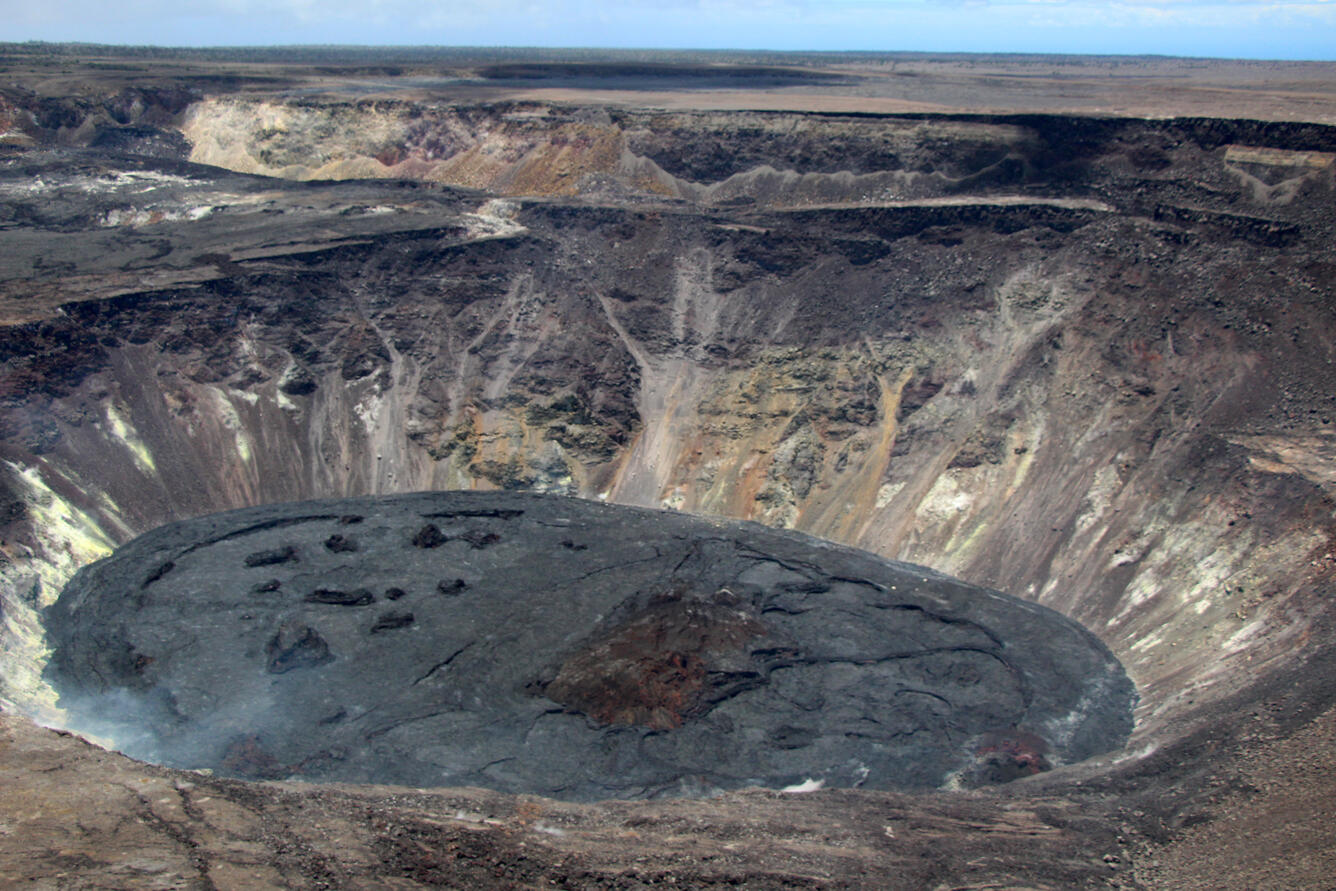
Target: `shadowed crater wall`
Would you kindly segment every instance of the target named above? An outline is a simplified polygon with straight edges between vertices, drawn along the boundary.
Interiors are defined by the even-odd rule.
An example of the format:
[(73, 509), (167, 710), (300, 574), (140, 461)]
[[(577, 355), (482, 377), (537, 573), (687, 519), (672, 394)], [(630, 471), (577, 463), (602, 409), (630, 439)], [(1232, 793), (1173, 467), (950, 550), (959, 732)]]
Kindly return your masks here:
[(1093, 635), (1051, 610), (902, 563), (761, 526), (549, 496), (451, 492), (299, 503), (240, 510), (160, 527), (78, 573), (47, 614), (54, 654), (47, 671), (73, 726), (105, 735), (135, 757), (244, 777), (486, 787), (578, 799), (688, 794), (751, 785), (781, 787), (815, 781), (838, 787), (890, 788), (971, 785), (1012, 779), (1119, 747), (1129, 734), (1134, 692), (1120, 665)]

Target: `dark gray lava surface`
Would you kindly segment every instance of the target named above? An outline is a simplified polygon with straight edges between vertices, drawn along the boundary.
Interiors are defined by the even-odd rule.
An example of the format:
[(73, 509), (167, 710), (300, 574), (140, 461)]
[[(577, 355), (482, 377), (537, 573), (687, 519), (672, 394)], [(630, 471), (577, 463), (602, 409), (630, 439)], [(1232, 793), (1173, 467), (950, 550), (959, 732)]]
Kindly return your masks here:
[(254, 507), (167, 525), (142, 536), (77, 575), (47, 615), (54, 653), (48, 672), (76, 729), (102, 733), (134, 757), (239, 776), (440, 786), (472, 785), (572, 799), (692, 794), (753, 785), (783, 787), (811, 780), (838, 787), (905, 788), (1004, 781), (1117, 748), (1129, 734), (1134, 690), (1117, 661), (1093, 635), (1057, 612), (918, 567), (762, 526), (538, 494), (442, 492)]

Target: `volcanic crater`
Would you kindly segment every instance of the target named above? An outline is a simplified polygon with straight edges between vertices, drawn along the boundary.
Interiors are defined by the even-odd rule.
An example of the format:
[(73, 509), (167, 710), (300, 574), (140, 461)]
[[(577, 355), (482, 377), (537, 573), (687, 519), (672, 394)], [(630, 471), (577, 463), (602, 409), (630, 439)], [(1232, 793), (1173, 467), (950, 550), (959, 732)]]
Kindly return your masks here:
[(1017, 887), (1326, 888), (1335, 869), (1336, 651), (1332, 647), (1336, 536), (1336, 93), (1330, 65), (1139, 59), (617, 56), (498, 51), (153, 51), (8, 45), (0, 125), (0, 874), (40, 887), (649, 887), (860, 888)]

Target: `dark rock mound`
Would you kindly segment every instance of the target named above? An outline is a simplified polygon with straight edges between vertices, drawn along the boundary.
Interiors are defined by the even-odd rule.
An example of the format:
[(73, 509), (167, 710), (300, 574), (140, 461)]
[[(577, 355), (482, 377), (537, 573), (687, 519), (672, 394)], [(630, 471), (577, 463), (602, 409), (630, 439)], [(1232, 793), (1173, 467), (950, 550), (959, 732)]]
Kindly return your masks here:
[[(578, 799), (686, 794), (753, 785), (780, 787), (816, 780), (835, 787), (896, 788), (1003, 782), (1119, 747), (1130, 730), (1134, 691), (1118, 663), (1091, 633), (1053, 611), (909, 565), (765, 527), (546, 496), (450, 492), (253, 508), (164, 526), (78, 574), (47, 614), (53, 654), (48, 671), (74, 726), (129, 740), (128, 753), (164, 763), (253, 777), (299, 775), (310, 780), (480, 786)], [(354, 560), (336, 530), (353, 510), (360, 518)], [(356, 608), (376, 603), (379, 590), (396, 608), (378, 613)]]

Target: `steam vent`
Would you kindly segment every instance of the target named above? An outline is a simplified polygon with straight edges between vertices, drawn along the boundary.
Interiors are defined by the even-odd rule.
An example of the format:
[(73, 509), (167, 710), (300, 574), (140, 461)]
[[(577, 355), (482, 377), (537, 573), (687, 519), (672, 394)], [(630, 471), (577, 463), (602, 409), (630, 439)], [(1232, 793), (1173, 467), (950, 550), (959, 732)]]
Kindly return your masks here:
[(435, 786), (468, 785), (581, 799), (709, 792), (743, 786), (925, 787), (1003, 781), (1119, 747), (1130, 729), (1133, 692), (1118, 663), (1092, 635), (1052, 610), (970, 586), (928, 570), (761, 527), (547, 496), (445, 493), (293, 504), (228, 512), (157, 529), (76, 575), (47, 618), (54, 652), (49, 673), (74, 726), (101, 727), (135, 757), (233, 775)]
[(641, 889), (666, 886), (773, 891), (988, 888), (1330, 891), (1336, 863), (1336, 65), (1141, 58), (773, 54), (338, 48), (182, 50), (0, 44), (0, 884), (47, 889)]

